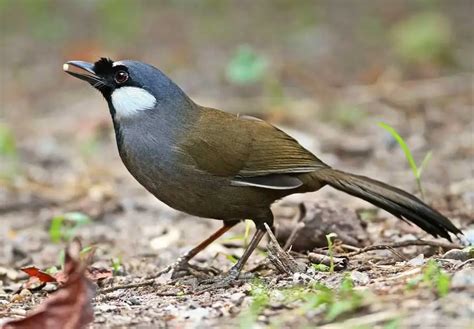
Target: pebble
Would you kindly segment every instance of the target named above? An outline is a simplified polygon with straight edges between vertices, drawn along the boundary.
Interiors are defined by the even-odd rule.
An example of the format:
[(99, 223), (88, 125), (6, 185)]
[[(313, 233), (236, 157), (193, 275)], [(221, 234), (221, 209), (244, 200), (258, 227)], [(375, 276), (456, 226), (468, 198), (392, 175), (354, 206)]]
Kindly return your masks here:
[(132, 297), (130, 298), (126, 301), (129, 305), (141, 305), (141, 302), (136, 298)]
[(451, 287), (453, 288), (474, 287), (474, 268), (464, 268), (453, 275), (451, 282)]
[(22, 289), (20, 293), (20, 297), (21, 296), (24, 298), (28, 298), (32, 296), (32, 294), (30, 290), (26, 289)]
[(230, 296), (230, 301), (235, 304), (238, 305), (240, 305), (245, 297), (246, 297), (246, 294), (242, 292), (238, 292), (233, 294)]
[(464, 237), (466, 241), (466, 244), (470, 245), (474, 245), (474, 229), (468, 229), (464, 230)]
[(444, 259), (451, 259), (458, 260), (463, 262), (474, 257), (473, 253), (474, 249), (473, 247), (468, 247), (461, 250), (462, 249), (454, 249), (450, 250), (447, 252), (441, 257)]
[(46, 285), (41, 289), (49, 293), (56, 291), (58, 288), (56, 284), (50, 283), (46, 283)]
[(366, 285), (370, 282), (370, 279), (367, 273), (363, 272), (356, 271), (352, 271), (351, 274), (351, 278), (355, 285), (365, 286)]
[(196, 309), (190, 309), (183, 312), (184, 318), (196, 321), (200, 321), (204, 319), (209, 318), (210, 314), (210, 310), (207, 308), (198, 308)]
[(407, 265), (414, 266), (420, 266), (424, 264), (425, 263), (424, 254), (419, 254), (419, 255), (413, 258), (407, 262)]
[(316, 270), (311, 266), (309, 266), (306, 271), (306, 274), (312, 277), (314, 277), (316, 273)]
[(312, 281), (313, 279), (308, 275), (304, 273), (297, 272), (293, 274), (293, 283), (297, 284), (300, 283), (308, 283)]

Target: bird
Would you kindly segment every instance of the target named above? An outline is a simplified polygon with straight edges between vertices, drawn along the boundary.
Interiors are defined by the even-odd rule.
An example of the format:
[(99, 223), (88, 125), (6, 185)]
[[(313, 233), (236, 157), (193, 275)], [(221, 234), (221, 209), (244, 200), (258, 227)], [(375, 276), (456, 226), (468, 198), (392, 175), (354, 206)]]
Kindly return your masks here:
[(100, 92), (106, 100), (112, 120), (119, 154), (125, 166), (133, 177), (147, 190), (157, 198), (174, 209), (199, 217), (221, 220), (224, 224), (216, 232), (183, 255), (171, 267), (174, 274), (187, 270), (190, 260), (206, 247), (244, 219), (251, 219), (255, 224), (256, 230), (249, 244), (237, 262), (223, 275), (216, 278), (211, 286), (216, 288), (229, 286), (238, 278), (247, 260), (266, 233), (265, 224), (273, 228), (274, 217), (270, 209), (271, 204), (287, 195), (316, 191), (327, 185), (356, 197), (363, 199), (405, 221), (413, 223), (435, 237), (441, 237), (451, 241), (450, 233), (457, 235), (463, 234), (449, 219), (410, 193), (377, 180), (335, 169), (326, 164), (282, 130), (258, 118), (236, 114), (198, 105), (176, 84), (158, 68), (140, 61), (128, 60), (116, 61), (103, 57), (93, 63), (78, 61), (69, 61), (62, 65), (65, 72), (87, 82)]

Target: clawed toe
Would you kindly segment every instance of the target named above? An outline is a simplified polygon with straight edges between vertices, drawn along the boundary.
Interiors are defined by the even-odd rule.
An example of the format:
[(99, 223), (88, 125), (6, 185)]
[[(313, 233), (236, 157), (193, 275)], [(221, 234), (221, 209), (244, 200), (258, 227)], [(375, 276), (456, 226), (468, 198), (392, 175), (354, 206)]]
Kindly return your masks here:
[(185, 277), (189, 276), (193, 276), (199, 278), (209, 277), (209, 275), (216, 275), (220, 273), (219, 271), (213, 268), (203, 267), (197, 265), (189, 264), (187, 260), (183, 258), (179, 258), (176, 262), (169, 266), (160, 273), (162, 274), (169, 273), (171, 280), (176, 280)]
[(231, 270), (228, 273), (221, 275), (209, 278), (199, 281), (198, 285), (195, 289), (195, 293), (199, 294), (208, 291), (225, 288), (232, 286), (239, 283), (238, 276), (239, 278), (239, 273)]

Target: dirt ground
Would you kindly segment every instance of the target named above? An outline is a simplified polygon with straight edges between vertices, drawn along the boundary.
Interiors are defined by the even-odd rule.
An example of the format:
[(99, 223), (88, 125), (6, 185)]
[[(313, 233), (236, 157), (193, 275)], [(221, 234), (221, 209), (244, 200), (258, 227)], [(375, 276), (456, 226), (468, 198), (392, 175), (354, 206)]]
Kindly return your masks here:
[[(415, 179), (399, 146), (377, 123), (388, 122), (402, 134), (419, 164), (428, 151), (432, 151), (432, 158), (424, 169), (422, 179), (425, 200), (452, 220), (466, 235), (450, 242), (428, 236), (421, 230), (367, 204), (328, 187), (316, 193), (291, 196), (274, 204), (278, 238), (282, 246), (295, 226), (299, 211), (304, 207), (306, 228), (297, 232), (292, 255), (303, 268), (294, 274), (282, 273), (268, 260), (267, 241), (263, 242), (247, 264), (245, 274), (232, 288), (194, 294), (191, 289), (210, 272), (199, 272), (173, 283), (166, 274), (151, 280), (160, 271), (219, 227), (219, 221), (198, 218), (170, 209), (147, 192), (129, 175), (118, 157), (106, 103), (91, 88), (61, 73), (62, 63), (71, 56), (97, 54), (101, 48), (94, 43), (73, 51), (67, 41), (62, 41), (63, 53), (47, 57), (47, 45), (36, 44), (39, 53), (28, 63), (28, 42), (18, 36), (24, 32), (3, 35), (2, 44), (16, 39), (16, 50), (2, 48), (2, 123), (11, 130), (16, 144), (14, 155), (2, 155), (0, 186), (0, 318), (21, 318), (57, 288), (53, 284), (26, 293), (21, 287), (28, 277), (19, 268), (32, 264), (42, 269), (60, 266), (65, 241), (54, 243), (50, 231), (52, 218), (73, 212), (86, 215), (91, 220), (73, 232), (85, 245), (96, 248), (92, 266), (114, 271), (112, 276), (97, 282), (97, 292), (93, 302), (95, 318), (91, 328), (382, 328), (472, 328), (474, 324), (474, 265), (471, 251), (463, 248), (474, 241), (474, 128), (472, 64), (454, 66), (391, 66), (391, 57), (385, 53), (367, 55), (357, 43), (346, 46), (355, 51), (349, 55), (339, 44), (313, 61), (300, 50), (284, 51), (290, 44), (307, 45), (304, 32), (280, 37), (290, 42), (282, 46), (276, 39), (260, 45), (273, 61), (274, 75), (267, 86), (236, 87), (222, 81), (222, 68), (230, 51), (225, 36), (235, 32), (223, 30), (214, 46), (210, 35), (202, 38), (202, 44), (195, 44), (191, 27), (207, 31), (197, 18), (182, 24), (176, 40), (170, 41), (165, 31), (149, 30), (164, 42), (159, 58), (149, 46), (143, 54), (111, 48), (114, 55), (128, 55), (160, 65), (201, 104), (260, 117), (280, 127), (329, 164), (340, 169), (369, 176), (418, 194)], [(242, 223), (196, 257), (194, 263), (217, 274), (225, 272), (244, 251), (246, 225)], [(326, 234), (337, 232), (333, 250), (335, 257), (346, 257), (347, 264), (331, 272), (313, 265), (308, 253), (328, 254)], [(456, 31), (459, 42), (472, 51), (472, 32), (463, 17), (463, 8), (473, 8), (461, 1), (459, 7), (445, 11), (451, 21), (461, 21)], [(323, 35), (326, 27), (339, 36), (352, 29), (350, 19), (340, 26), (337, 16), (329, 15), (317, 42), (331, 43), (331, 34)], [(159, 13), (164, 26), (179, 14), (173, 6)], [(231, 19), (234, 24), (256, 24), (261, 20), (258, 7), (246, 23)], [(272, 79), (281, 80), (284, 98), (271, 90)], [(364, 247), (381, 245), (380, 250), (365, 251)], [(358, 63), (366, 63), (378, 62), (362, 70)], [(349, 6), (342, 11), (347, 15), (352, 10)], [(262, 39), (270, 32), (260, 31)], [(251, 41), (258, 45), (258, 35)], [(467, 50), (459, 46), (458, 54)], [(236, 13), (224, 17), (236, 18)]]

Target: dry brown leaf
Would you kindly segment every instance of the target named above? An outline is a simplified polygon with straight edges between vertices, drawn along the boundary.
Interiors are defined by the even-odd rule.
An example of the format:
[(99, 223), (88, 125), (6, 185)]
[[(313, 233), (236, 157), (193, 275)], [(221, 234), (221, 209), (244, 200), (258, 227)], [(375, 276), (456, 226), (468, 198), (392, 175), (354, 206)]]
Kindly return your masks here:
[(18, 320), (9, 321), (3, 325), (2, 329), (79, 329), (83, 328), (93, 321), (93, 316), (92, 299), (95, 292), (92, 283), (85, 277), (85, 268), (79, 261), (80, 244), (75, 240), (66, 252), (66, 256), (64, 272), (67, 274), (67, 280), (60, 289), (47, 298), (44, 302), (25, 318)]
[(58, 281), (54, 277), (47, 273), (42, 271), (36, 267), (35, 266), (32, 266), (28, 267), (21, 268), (21, 271), (27, 273), (30, 277), (34, 277), (38, 278), (41, 282), (54, 282)]

